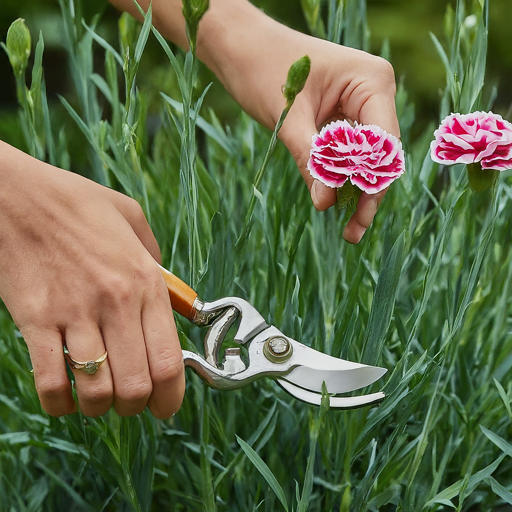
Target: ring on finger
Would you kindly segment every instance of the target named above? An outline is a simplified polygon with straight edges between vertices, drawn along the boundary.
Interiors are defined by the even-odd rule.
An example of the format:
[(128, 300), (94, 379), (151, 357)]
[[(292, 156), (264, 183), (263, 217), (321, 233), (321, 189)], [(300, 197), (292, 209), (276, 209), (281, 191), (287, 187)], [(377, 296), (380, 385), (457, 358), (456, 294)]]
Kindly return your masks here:
[(70, 367), (74, 369), (83, 370), (86, 374), (91, 375), (95, 374), (101, 365), (107, 358), (107, 351), (101, 356), (97, 359), (84, 362), (77, 361), (72, 358), (66, 346), (64, 344), (64, 353), (67, 361)]

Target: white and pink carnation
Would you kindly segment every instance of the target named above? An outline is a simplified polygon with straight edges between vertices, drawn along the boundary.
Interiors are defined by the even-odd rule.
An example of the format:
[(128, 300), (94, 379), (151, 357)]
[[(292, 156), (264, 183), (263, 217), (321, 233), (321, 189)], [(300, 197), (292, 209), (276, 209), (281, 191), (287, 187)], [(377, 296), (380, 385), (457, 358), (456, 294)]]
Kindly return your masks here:
[(328, 186), (334, 188), (342, 187), (347, 180), (368, 194), (374, 194), (383, 190), (404, 173), (405, 169), (404, 154), (400, 140), (376, 125), (361, 125), (356, 123), (354, 127), (348, 121), (335, 121), (323, 127), (319, 134), (313, 135), (310, 157), (307, 166), (312, 176)]
[(505, 120), (500, 115), (489, 112), (474, 112), (469, 114), (461, 114), (455, 113), (450, 115), (443, 120), (440, 126), (434, 133), (435, 140), (431, 144), (431, 157), (435, 162), (448, 165), (460, 163), (465, 164), (481, 163), (482, 169), (491, 169), (502, 171), (512, 168), (512, 124)]

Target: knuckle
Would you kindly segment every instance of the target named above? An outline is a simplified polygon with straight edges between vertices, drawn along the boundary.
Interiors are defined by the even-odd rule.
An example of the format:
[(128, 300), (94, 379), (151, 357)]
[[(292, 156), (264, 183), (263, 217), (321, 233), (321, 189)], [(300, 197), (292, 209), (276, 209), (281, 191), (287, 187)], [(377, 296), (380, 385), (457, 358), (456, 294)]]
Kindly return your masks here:
[(393, 66), (386, 60), (380, 57), (374, 57), (374, 60), (372, 64), (374, 76), (383, 84), (394, 90), (396, 89), (395, 75)]
[(142, 208), (139, 203), (135, 200), (127, 197), (126, 200), (126, 207), (130, 220), (133, 222), (146, 224), (147, 222)]
[(144, 214), (142, 208), (138, 202), (134, 199), (130, 198), (128, 198), (128, 202), (130, 210), (133, 214), (139, 217), (144, 218)]
[(117, 305), (124, 306), (132, 300), (134, 291), (132, 282), (124, 277), (117, 273), (112, 273), (103, 278), (100, 282), (99, 286), (100, 290), (100, 294), (104, 300)]
[(22, 314), (15, 318), (17, 324), (21, 331), (27, 332), (37, 331), (39, 327), (45, 325), (52, 312), (49, 301), (47, 300), (42, 300), (34, 295), (34, 296), (24, 301), (21, 308)]
[(116, 393), (116, 399), (124, 404), (128, 404), (131, 406), (138, 408), (143, 404), (142, 409), (144, 408), (152, 392), (153, 387), (151, 381), (146, 379), (142, 380), (137, 379), (135, 380), (126, 382)]
[(70, 390), (70, 382), (66, 376), (61, 377), (53, 376), (45, 376), (36, 380), (36, 390), (42, 402), (52, 402), (56, 399), (60, 399)]
[(102, 299), (115, 306), (123, 308), (131, 304), (147, 290), (155, 292), (162, 287), (162, 278), (160, 273), (154, 264), (148, 265), (145, 260), (139, 263), (131, 262), (129, 268), (124, 269), (123, 274), (119, 273), (112, 273), (102, 278), (98, 285)]
[(157, 365), (152, 372), (152, 381), (155, 386), (170, 385), (174, 384), (178, 379), (182, 378), (184, 371), (184, 365), (181, 351), (169, 353), (166, 357), (166, 354), (161, 354)]
[(146, 263), (139, 265), (137, 269), (134, 273), (134, 277), (146, 288), (150, 288), (152, 291), (162, 286), (162, 276), (152, 261), (150, 265)]
[(84, 401), (89, 403), (93, 403), (102, 404), (106, 402), (111, 402), (113, 399), (113, 387), (111, 383), (107, 382), (97, 382), (99, 383), (89, 384), (81, 389), (80, 387), (77, 387), (78, 396), (80, 401)]

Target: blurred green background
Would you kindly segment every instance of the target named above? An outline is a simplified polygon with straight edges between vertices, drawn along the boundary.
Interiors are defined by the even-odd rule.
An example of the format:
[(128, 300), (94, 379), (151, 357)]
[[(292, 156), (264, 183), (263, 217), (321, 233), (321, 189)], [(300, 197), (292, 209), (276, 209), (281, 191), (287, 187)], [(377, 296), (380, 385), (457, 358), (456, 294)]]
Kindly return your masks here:
[[(449, 0), (412, 1), (404, 0), (368, 0), (368, 19), (371, 32), (371, 53), (379, 54), (385, 40), (389, 41), (392, 61), (398, 81), (402, 80), (416, 107), (417, 132), (430, 121), (437, 122), (439, 99), (445, 80), (444, 71), (429, 35), (433, 31), (444, 43), (443, 28), (443, 19)], [(44, 66), (50, 101), (58, 102), (57, 94), (67, 95), (69, 82), (66, 57), (61, 44), (62, 35), (58, 0), (2, 0), (0, 10), (0, 39), (4, 41), (10, 23), (18, 17), (24, 17), (31, 30), (33, 39), (37, 37), (38, 31), (42, 30), (45, 40)], [(510, 39), (510, 21), (512, 13), (512, 0), (490, 0), (490, 26), (488, 64), (488, 86), (497, 85), (499, 91), (495, 110), (510, 118), (512, 111), (512, 47)], [(0, 51), (0, 139), (23, 148), (21, 133), (17, 121), (17, 111), (14, 80), (5, 53)], [(158, 90), (170, 93), (174, 90), (174, 78), (158, 44), (154, 40), (149, 43), (139, 78), (139, 86), (150, 91), (156, 101)], [(307, 32), (307, 26), (303, 17), (299, 0), (254, 0), (255, 4), (280, 21), (300, 31)], [(83, 15), (88, 21), (97, 13), (101, 13), (101, 34), (115, 44), (117, 12), (106, 0), (90, 0)], [(215, 83), (207, 97), (206, 107), (213, 107), (220, 118), (227, 123), (237, 115), (238, 107), (224, 91), (220, 83)], [(215, 78), (205, 68), (201, 74), (202, 86)], [(98, 71), (102, 68), (101, 51), (98, 51)]]

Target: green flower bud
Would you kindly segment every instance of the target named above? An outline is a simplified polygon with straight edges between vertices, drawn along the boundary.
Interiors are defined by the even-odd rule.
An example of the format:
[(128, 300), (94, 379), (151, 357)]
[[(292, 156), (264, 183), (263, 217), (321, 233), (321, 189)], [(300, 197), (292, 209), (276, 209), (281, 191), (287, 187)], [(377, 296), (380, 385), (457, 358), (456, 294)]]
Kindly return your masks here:
[(492, 188), (495, 184), (497, 180), (499, 174), (499, 170), (487, 169), (482, 169), (482, 168), (480, 163), (473, 163), (467, 165), (468, 177), (469, 184), (472, 189), (477, 192), (481, 192), (488, 189)]
[(7, 34), (5, 49), (10, 61), (10, 63), (16, 76), (19, 77), (23, 75), (27, 66), (31, 51), (31, 36), (23, 18), (19, 18), (11, 24)]
[(304, 87), (310, 71), (311, 63), (310, 59), (307, 55), (294, 62), (289, 70), (286, 83), (283, 88), (283, 94), (287, 101), (287, 105), (290, 106), (294, 101), (296, 96), (301, 92)]
[(359, 198), (362, 192), (363, 191), (351, 183), (350, 179), (347, 179), (343, 186), (337, 189), (337, 206), (341, 209), (346, 209), (348, 216), (355, 212)]
[(132, 16), (127, 13), (123, 13), (120, 17), (118, 23), (121, 47), (123, 53), (128, 60), (130, 56), (130, 48), (135, 46), (135, 42), (140, 28), (136, 20)]
[(447, 39), (451, 40), (454, 31), (455, 23), (455, 13), (453, 8), (451, 4), (448, 4), (446, 10), (444, 21), (444, 32)]
[(194, 54), (195, 52), (197, 37), (198, 26), (201, 19), (208, 9), (209, 7), (209, 0), (183, 0), (183, 5), (182, 12), (186, 22), (187, 30), (191, 50)]

